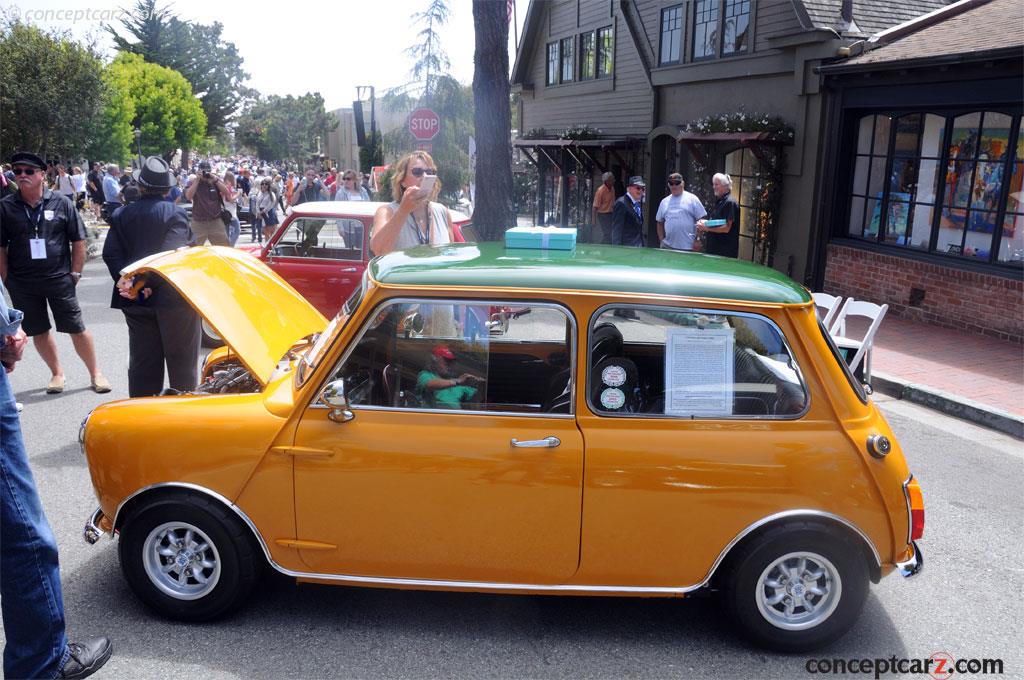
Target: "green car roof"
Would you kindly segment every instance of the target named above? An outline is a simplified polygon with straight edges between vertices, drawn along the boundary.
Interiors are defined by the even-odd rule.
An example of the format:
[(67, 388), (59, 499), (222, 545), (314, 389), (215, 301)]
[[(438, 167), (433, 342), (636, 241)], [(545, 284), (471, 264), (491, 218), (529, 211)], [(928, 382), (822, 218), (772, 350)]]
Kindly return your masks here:
[(444, 246), (420, 246), (376, 258), (370, 264), (370, 272), (374, 279), (385, 285), (414, 286), (454, 286), (478, 288), (499, 288), (556, 289), (666, 295), (787, 304), (808, 303), (811, 299), (806, 289), (781, 273), (758, 264), (696, 253), (675, 252), (657, 249), (581, 244), (571, 251), (528, 249), (507, 249), (502, 242), (455, 244)]

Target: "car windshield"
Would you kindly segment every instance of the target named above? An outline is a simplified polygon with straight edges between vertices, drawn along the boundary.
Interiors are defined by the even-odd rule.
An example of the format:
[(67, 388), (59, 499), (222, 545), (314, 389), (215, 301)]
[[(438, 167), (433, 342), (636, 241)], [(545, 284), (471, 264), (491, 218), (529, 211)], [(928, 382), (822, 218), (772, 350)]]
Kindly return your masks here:
[(362, 284), (356, 288), (337, 314), (323, 331), (313, 337), (313, 345), (300, 361), (296, 375), (296, 387), (301, 387), (319, 364), (325, 355), (332, 340), (345, 325), (363, 299), (366, 286), (365, 275)]

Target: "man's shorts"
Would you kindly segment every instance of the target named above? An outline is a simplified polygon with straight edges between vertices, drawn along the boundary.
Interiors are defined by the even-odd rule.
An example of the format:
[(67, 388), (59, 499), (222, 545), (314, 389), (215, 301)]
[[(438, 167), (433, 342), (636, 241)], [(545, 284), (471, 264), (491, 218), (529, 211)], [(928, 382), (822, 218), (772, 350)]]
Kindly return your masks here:
[(7, 284), (13, 307), (24, 312), (22, 327), (27, 336), (35, 336), (49, 331), (51, 327), (47, 307), (52, 311), (57, 332), (76, 334), (85, 330), (80, 306), (76, 296), (74, 281), (69, 274), (60, 277), (31, 282), (19, 282), (8, 276)]

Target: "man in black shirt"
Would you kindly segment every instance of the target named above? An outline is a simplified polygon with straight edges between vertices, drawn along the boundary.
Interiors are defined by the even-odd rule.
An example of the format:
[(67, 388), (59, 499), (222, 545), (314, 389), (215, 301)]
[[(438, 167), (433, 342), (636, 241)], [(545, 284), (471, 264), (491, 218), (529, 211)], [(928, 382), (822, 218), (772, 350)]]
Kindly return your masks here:
[[(715, 196), (715, 202), (705, 219), (699, 220), (696, 224), (698, 232), (703, 233), (705, 241), (703, 249), (705, 253), (727, 257), (737, 258), (739, 246), (740, 211), (739, 205), (731, 194), (732, 179), (729, 175), (722, 173), (716, 173), (713, 177), (713, 188)], [(726, 220), (724, 225), (712, 227), (706, 225), (706, 220)]]
[(142, 292), (132, 297), (130, 280), (121, 280), (120, 271), (127, 265), (149, 255), (188, 246), (193, 237), (184, 208), (162, 200), (175, 181), (167, 163), (159, 156), (150, 156), (133, 175), (141, 191), (141, 199), (116, 210), (110, 219), (111, 227), (104, 243), (103, 258), (115, 283), (110, 306), (124, 313), (129, 333), (129, 397), (154, 396), (163, 390), (165, 363), (171, 389), (191, 392), (197, 386), (200, 324), (198, 315), (173, 287), (158, 280), (148, 280)]
[(24, 313), (22, 328), (29, 336), (53, 375), (47, 386), (47, 393), (58, 393), (64, 390), (65, 376), (59, 360), (55, 338), (51, 331), (47, 307), (52, 312), (57, 331), (70, 334), (75, 349), (90, 373), (92, 389), (98, 393), (110, 392), (111, 385), (98, 368), (92, 336), (85, 327), (75, 290), (82, 273), (86, 256), (85, 227), (72, 201), (44, 187), (44, 163), (36, 154), (20, 152), (10, 158), (19, 192), (0, 200), (0, 274), (7, 286), (14, 305)]

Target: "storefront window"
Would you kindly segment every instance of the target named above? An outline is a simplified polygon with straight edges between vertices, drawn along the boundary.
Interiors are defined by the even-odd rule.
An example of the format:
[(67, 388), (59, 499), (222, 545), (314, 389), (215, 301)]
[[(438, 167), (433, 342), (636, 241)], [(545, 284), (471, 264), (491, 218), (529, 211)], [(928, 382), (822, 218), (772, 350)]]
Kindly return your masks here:
[(753, 244), (756, 234), (756, 212), (754, 208), (754, 199), (760, 179), (760, 165), (756, 157), (748, 147), (734, 151), (726, 155), (725, 160), (726, 173), (732, 178), (733, 184), (731, 193), (740, 206), (739, 259), (754, 260)]
[[(1020, 185), (1024, 171), (1018, 118), (1001, 112), (974, 112), (950, 117), (934, 113), (914, 112), (900, 115), (868, 114), (858, 122), (856, 150), (853, 161), (847, 234), (853, 237), (943, 254), (985, 261), (1012, 262), (1022, 260), (1019, 229), (1022, 215)], [(1010, 134), (1017, 131), (1016, 148), (1010, 144)], [(1004, 181), (1009, 176), (1012, 186), (1004, 193)]]
[(1007, 206), (1002, 225), (1002, 234), (998, 254), (998, 262), (1021, 262), (1024, 258), (1024, 126), (1018, 133), (1014, 158), (1016, 162), (1012, 163), (1012, 172), (1007, 194)]

